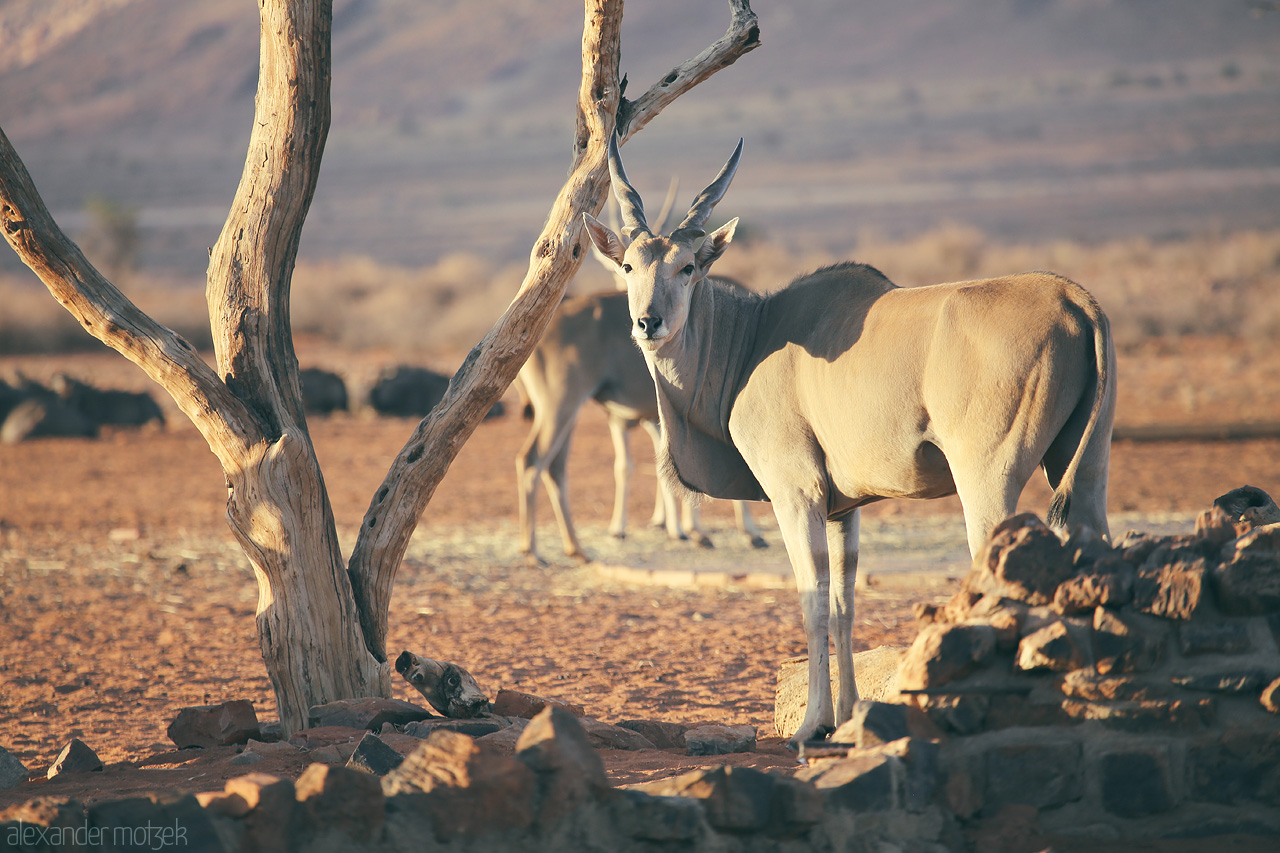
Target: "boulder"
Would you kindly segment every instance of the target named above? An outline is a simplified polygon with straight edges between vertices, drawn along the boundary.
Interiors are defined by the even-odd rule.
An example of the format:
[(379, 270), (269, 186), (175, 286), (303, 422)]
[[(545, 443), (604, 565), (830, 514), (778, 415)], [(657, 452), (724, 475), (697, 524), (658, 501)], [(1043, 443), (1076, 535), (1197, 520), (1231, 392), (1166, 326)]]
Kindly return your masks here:
[(1087, 656), (1079, 647), (1066, 624), (1060, 621), (1050, 624), (1022, 638), (1015, 659), (1015, 668), (1020, 671), (1044, 671), (1065, 672), (1077, 669), (1085, 665)]
[(1149, 562), (1138, 570), (1134, 583), (1132, 604), (1135, 610), (1174, 620), (1188, 620), (1194, 617), (1209, 600), (1207, 574), (1209, 565), (1203, 556), (1184, 556), (1170, 563), (1153, 565)]
[(1280, 522), (1251, 530), (1224, 548), (1224, 561), (1214, 568), (1211, 576), (1219, 607), (1226, 613), (1234, 615), (1268, 614), (1280, 611)]
[(52, 779), (61, 774), (98, 771), (103, 770), (103, 764), (94, 750), (77, 738), (72, 738), (59, 754), (47, 771), (47, 778)]
[(588, 735), (582, 724), (572, 713), (558, 706), (549, 706), (530, 721), (517, 742), (516, 758), (535, 773), (540, 794), (541, 809), (535, 821), (542, 826), (553, 824), (580, 807), (601, 797), (611, 789), (602, 760), (592, 746)]
[(487, 716), (478, 718), (464, 719), (434, 718), (412, 722), (404, 725), (404, 733), (413, 737), (424, 739), (436, 731), (450, 731), (477, 738), (501, 731), (509, 725), (505, 718)]
[(295, 784), (295, 794), (299, 805), (298, 812), (305, 832), (312, 837), (323, 837), (326, 833), (344, 838), (355, 845), (369, 844), (379, 838), (384, 820), (384, 798), (381, 783), (368, 773), (357, 769), (313, 763), (301, 774)]
[(500, 689), (490, 711), (496, 715), (531, 719), (550, 706), (560, 707), (579, 717), (585, 716), (585, 711), (582, 705), (571, 703), (561, 700), (542, 697), (514, 690)]
[(1094, 662), (1097, 671), (1102, 674), (1149, 671), (1154, 668), (1163, 660), (1165, 648), (1165, 636), (1147, 630), (1134, 618), (1124, 618), (1112, 611), (1099, 607), (1094, 614), (1092, 639)]
[(1141, 701), (1172, 698), (1172, 688), (1164, 685), (1148, 683), (1133, 676), (1121, 675), (1101, 675), (1087, 669), (1081, 669), (1067, 674), (1060, 683), (1062, 693), (1067, 697), (1091, 701)]
[(1133, 591), (1133, 569), (1117, 560), (1111, 565), (1122, 565), (1125, 569), (1105, 572), (1095, 571), (1079, 574), (1061, 583), (1054, 594), (1053, 607), (1059, 614), (1070, 615), (1092, 611), (1099, 606), (1119, 607), (1129, 602)]
[[(790, 738), (798, 729), (806, 711), (808, 698), (808, 657), (801, 656), (784, 660), (779, 666), (776, 680), (774, 725), (776, 733), (783, 738)], [(856, 687), (860, 698), (887, 702), (895, 695), (898, 665), (906, 651), (905, 647), (884, 646), (853, 654)], [(838, 702), (839, 694), (836, 669), (833, 665), (831, 675), (833, 701)]]
[(769, 826), (773, 816), (773, 801), (778, 781), (773, 775), (749, 768), (737, 767), (720, 767), (692, 771), (675, 778), (636, 786), (636, 790), (658, 797), (687, 797), (699, 800), (708, 823), (717, 830), (734, 833), (762, 832)]
[(384, 776), (403, 762), (403, 756), (370, 731), (361, 740), (347, 762), (347, 767), (376, 776)]
[(723, 755), (737, 753), (754, 752), (756, 748), (757, 731), (755, 726), (747, 725), (731, 726), (714, 724), (694, 727), (685, 732), (686, 751), (690, 755)]
[(294, 781), (255, 771), (229, 780), (224, 784), (224, 792), (228, 795), (236, 795), (244, 800), (250, 813), (243, 820), (246, 838), (244, 846), (246, 850), (280, 850), (289, 849), (293, 838), (294, 814), (298, 805)]
[(985, 808), (991, 810), (1010, 804), (1028, 805), (1040, 809), (1058, 806), (1081, 798), (1085, 788), (1085, 773), (1081, 762), (1082, 748), (1078, 743), (1033, 743), (997, 746), (987, 752), (985, 766), (986, 785), (984, 792)]
[(432, 714), (419, 706), (397, 699), (378, 697), (340, 700), (322, 705), (312, 706), (309, 712), (309, 727), (339, 726), (359, 728), (377, 732), (386, 723), (401, 725), (430, 718)]
[(245, 743), (251, 738), (260, 739), (260, 730), (252, 702), (248, 700), (235, 700), (213, 705), (187, 707), (180, 710), (177, 716), (169, 725), (167, 731), (168, 737), (180, 748), (214, 746)]
[(29, 779), (29, 772), (23, 763), (4, 748), (0, 746), (0, 790), (14, 787)]
[(902, 691), (917, 691), (939, 686), (968, 674), (973, 671), (995, 652), (996, 644), (996, 632), (991, 626), (983, 624), (935, 624), (926, 626), (919, 634), (903, 658), (899, 667), (897, 687)]
[(844, 759), (825, 760), (798, 771), (794, 777), (799, 781), (812, 783), (819, 791), (828, 806), (857, 812), (870, 812), (890, 810), (894, 805), (894, 766), (896, 759), (883, 753), (858, 754)]
[(690, 727), (682, 724), (661, 721), (641, 720), (624, 720), (617, 723), (620, 727), (633, 730), (642, 735), (658, 749), (685, 749), (685, 733)]
[(430, 819), (438, 841), (445, 842), (463, 836), (473, 837), (496, 831), (528, 828), (533, 821), (536, 790), (535, 775), (526, 764), (472, 738), (442, 729), (434, 733), (382, 779), (382, 790), (387, 797), (412, 796), (415, 810), (424, 812)]
[(854, 704), (851, 719), (836, 728), (829, 740), (834, 744), (849, 744), (860, 749), (864, 749), (893, 742), (906, 737), (941, 738), (943, 734), (923, 710), (914, 705), (879, 702), (861, 699)]
[(646, 749), (656, 749), (655, 744), (639, 733), (629, 728), (614, 725), (590, 718), (582, 718), (581, 722), (587, 733), (590, 743), (597, 749), (607, 749), (632, 751)]
[(982, 550), (975, 558), (973, 568), (964, 583), (965, 588), (977, 592), (994, 593), (1033, 605), (1045, 605), (1052, 602), (1058, 585), (1073, 575), (1073, 552), (1067, 549), (1052, 530), (1033, 514), (1020, 514), (1007, 519), (994, 528)]

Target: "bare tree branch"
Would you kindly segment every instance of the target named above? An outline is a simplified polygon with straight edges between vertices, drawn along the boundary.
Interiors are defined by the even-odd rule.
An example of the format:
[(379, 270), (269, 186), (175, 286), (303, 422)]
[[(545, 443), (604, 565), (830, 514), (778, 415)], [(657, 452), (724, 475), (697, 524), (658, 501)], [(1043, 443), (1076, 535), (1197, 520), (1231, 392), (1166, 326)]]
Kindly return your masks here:
[[(622, 0), (586, 0), (582, 72), (572, 170), (532, 251), (529, 270), (511, 305), (483, 340), (471, 351), (439, 405), (420, 423), (396, 459), (367, 510), (348, 566), (369, 651), (380, 660), (386, 660), (387, 613), (396, 572), (415, 526), (456, 455), (490, 407), (502, 395), (540, 339), (585, 253), (581, 213), (599, 214), (609, 190), (607, 147), (622, 105), (618, 70)], [(757, 21), (746, 0), (730, 0), (734, 20), (727, 35), (675, 71), (631, 109), (628, 137), (650, 120), (671, 101), (759, 44)]]
[(265, 433), (272, 438), (282, 431), (281, 419), (293, 424), (305, 424), (290, 322), (290, 285), (302, 226), (312, 200), (330, 124), (331, 32), (332, 0), (311, 1), (261, 4), (260, 70), (255, 115), (244, 170), (224, 228), (210, 255), (207, 292), (218, 371), (232, 388), (263, 420)]
[(219, 455), (224, 467), (247, 446), (262, 439), (255, 419), (185, 339), (150, 318), (93, 267), (80, 250), (58, 227), (35, 187), (28, 172), (6, 135), (0, 130), (0, 229), (19, 257), (38, 275), (54, 297), (96, 338), (125, 355), (167, 391)]
[(760, 35), (757, 17), (750, 7), (749, 0), (729, 0), (732, 18), (726, 34), (697, 55), (673, 69), (638, 99), (633, 101), (624, 98), (617, 119), (619, 142), (623, 143), (640, 130), (680, 95), (737, 61), (741, 56), (760, 46)]

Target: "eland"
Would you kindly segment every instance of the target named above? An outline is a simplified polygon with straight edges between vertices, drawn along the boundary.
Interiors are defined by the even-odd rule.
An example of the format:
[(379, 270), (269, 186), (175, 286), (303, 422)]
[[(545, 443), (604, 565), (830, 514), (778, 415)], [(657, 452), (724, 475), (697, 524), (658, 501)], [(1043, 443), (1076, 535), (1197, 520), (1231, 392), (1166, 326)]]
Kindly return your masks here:
[[(887, 498), (930, 499), (959, 494), (971, 553), (976, 554), (993, 528), (1013, 512), (1028, 478), (1041, 466), (1054, 492), (1047, 522), (1059, 529), (1084, 525), (1107, 537), (1106, 496), (1109, 453), (1115, 403), (1115, 353), (1106, 316), (1085, 289), (1062, 277), (1042, 272), (902, 289), (869, 265), (845, 263), (818, 270), (765, 297), (731, 291), (711, 283), (707, 272), (732, 241), (736, 218), (707, 235), (703, 228), (734, 177), (743, 143), (670, 235), (655, 234), (646, 223), (642, 200), (627, 180), (614, 138), (610, 150), (611, 184), (623, 210), (620, 234), (584, 213), (589, 237), (626, 279), (632, 331), (656, 386), (661, 428), (661, 474), (673, 488), (716, 498), (772, 501), (800, 595), (809, 658), (807, 712), (790, 745), (821, 736), (850, 717), (857, 694), (851, 661), (860, 506)], [(828, 636), (835, 643), (840, 705), (832, 706)]]

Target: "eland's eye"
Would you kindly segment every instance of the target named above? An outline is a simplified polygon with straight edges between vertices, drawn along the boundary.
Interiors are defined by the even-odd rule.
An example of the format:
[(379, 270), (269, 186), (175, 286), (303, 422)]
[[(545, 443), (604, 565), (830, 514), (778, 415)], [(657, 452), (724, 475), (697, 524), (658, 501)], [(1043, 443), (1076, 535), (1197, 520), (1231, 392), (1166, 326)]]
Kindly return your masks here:
[(682, 270), (682, 274), (687, 275), (693, 275), (695, 267), (691, 264), (687, 264)]
[(623, 272), (628, 274), (632, 272), (632, 265), (623, 263), (622, 268)]

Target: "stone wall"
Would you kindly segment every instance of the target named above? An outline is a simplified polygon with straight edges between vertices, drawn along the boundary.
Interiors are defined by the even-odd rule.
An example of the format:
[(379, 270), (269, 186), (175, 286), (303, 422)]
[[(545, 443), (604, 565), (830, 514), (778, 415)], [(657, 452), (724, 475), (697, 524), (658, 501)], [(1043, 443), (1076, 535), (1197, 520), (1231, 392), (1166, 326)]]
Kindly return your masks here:
[(1194, 534), (1164, 538), (1128, 532), (1112, 546), (1084, 530), (1063, 541), (1032, 515), (1016, 516), (998, 527), (957, 594), (944, 607), (917, 606), (923, 629), (900, 663), (897, 686), (901, 699), (921, 708), (948, 737), (939, 752), (939, 775), (948, 806), (961, 820), (990, 815), (1011, 804), (1034, 807), (1042, 831), (1110, 837), (1193, 836), (1231, 831), (1280, 834), (1280, 537), (1280, 512), (1268, 496), (1248, 486), (1223, 496), (1198, 520)]

